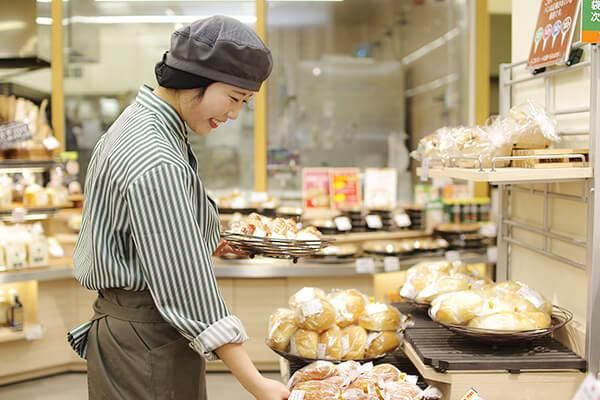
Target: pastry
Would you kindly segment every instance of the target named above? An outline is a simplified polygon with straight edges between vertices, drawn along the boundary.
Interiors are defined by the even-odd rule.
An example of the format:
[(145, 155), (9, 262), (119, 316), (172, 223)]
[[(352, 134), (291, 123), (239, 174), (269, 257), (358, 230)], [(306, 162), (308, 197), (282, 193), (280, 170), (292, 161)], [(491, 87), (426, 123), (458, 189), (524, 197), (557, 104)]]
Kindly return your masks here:
[(356, 360), (363, 359), (365, 354), (367, 338), (367, 331), (361, 327), (356, 325), (353, 325), (342, 329), (342, 351), (344, 360)]
[(336, 313), (334, 307), (326, 300), (317, 298), (299, 304), (296, 307), (298, 326), (304, 329), (311, 330), (320, 333), (330, 328), (335, 325), (336, 317)]
[(270, 347), (280, 351), (287, 351), (292, 337), (297, 332), (296, 314), (294, 310), (281, 308), (269, 317), (269, 333), (267, 343)]
[(343, 328), (350, 325), (357, 323), (360, 316), (363, 312), (368, 302), (367, 297), (357, 290), (353, 289), (348, 290), (334, 291), (327, 297), (336, 310), (336, 321), (339, 326)]
[(396, 332), (384, 331), (386, 332), (372, 332), (368, 335), (367, 342), (367, 348), (365, 356), (367, 358), (372, 358), (381, 356), (397, 348), (400, 344), (400, 339)]
[(371, 331), (395, 331), (401, 328), (403, 317), (399, 310), (392, 306), (380, 303), (366, 305), (365, 311), (364, 311), (359, 318), (359, 325), (365, 329)]
[(311, 331), (302, 329), (298, 329), (292, 337), (290, 343), (290, 353), (302, 357), (312, 359), (317, 359), (317, 349), (319, 337), (318, 333)]
[(293, 374), (288, 383), (288, 388), (293, 388), (297, 385), (303, 382), (317, 380), (323, 380), (328, 378), (332, 376), (336, 373), (336, 367), (333, 363), (326, 361), (316, 361), (300, 369)]
[(319, 342), (318, 346), (317, 353), (319, 359), (340, 360), (342, 359), (341, 329), (336, 325), (320, 334), (319, 338)]

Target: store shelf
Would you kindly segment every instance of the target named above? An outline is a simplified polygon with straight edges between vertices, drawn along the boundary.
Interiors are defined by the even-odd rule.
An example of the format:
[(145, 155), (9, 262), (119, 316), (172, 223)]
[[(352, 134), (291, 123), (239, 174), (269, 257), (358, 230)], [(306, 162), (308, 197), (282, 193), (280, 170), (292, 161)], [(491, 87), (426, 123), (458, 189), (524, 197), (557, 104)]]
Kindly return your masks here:
[[(498, 168), (493, 171), (489, 169), (480, 170), (476, 168), (433, 168), (428, 170), (428, 177), (437, 178), (451, 178), (461, 180), (501, 184), (520, 183), (550, 182), (588, 179), (593, 177), (593, 169), (589, 167), (551, 168), (546, 169), (522, 168), (511, 168)], [(416, 172), (420, 177), (422, 170), (420, 167)]]
[(55, 280), (69, 278), (73, 278), (73, 269), (71, 265), (72, 261), (66, 258), (65, 258), (51, 260), (49, 267), (33, 268), (28, 268), (17, 271), (10, 271), (0, 272), (0, 284), (14, 283), (34, 280), (41, 281)]
[(51, 160), (2, 160), (0, 163), (0, 172), (4, 173), (8, 173), (31, 172), (43, 172), (51, 168), (55, 165), (55, 161)]
[(13, 329), (9, 328), (0, 328), (0, 343), (12, 342), (13, 341), (25, 340), (26, 336), (24, 331), (14, 331)]
[(415, 238), (423, 237), (428, 235), (426, 232), (418, 230), (402, 230), (398, 231), (378, 231), (359, 233), (352, 233), (333, 235), (325, 235), (324, 238), (336, 240), (336, 244), (349, 242), (353, 242), (373, 240), (397, 240)]

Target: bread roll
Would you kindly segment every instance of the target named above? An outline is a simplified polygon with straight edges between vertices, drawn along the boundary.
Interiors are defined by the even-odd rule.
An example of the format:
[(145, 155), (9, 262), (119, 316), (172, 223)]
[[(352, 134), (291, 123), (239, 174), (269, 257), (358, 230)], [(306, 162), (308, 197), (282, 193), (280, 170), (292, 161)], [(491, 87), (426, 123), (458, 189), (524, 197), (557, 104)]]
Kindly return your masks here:
[(333, 363), (326, 361), (316, 361), (300, 369), (293, 374), (288, 383), (288, 387), (292, 389), (297, 385), (303, 382), (309, 381), (320, 380), (324, 380), (332, 376), (336, 373), (336, 367)]
[(365, 374), (360, 376), (360, 377), (350, 384), (350, 388), (358, 389), (367, 394), (371, 394), (375, 393), (375, 392), (378, 387), (378, 381), (376, 376), (370, 375)]
[(399, 337), (396, 332), (384, 331), (386, 332), (373, 332), (368, 335), (367, 343), (368, 343), (366, 352), (365, 357), (368, 358), (378, 357), (383, 355), (395, 349), (400, 345), (400, 341)]
[(504, 294), (508, 293), (518, 295), (526, 300), (534, 306), (536, 311), (544, 312), (550, 315), (552, 312), (552, 305), (548, 299), (540, 293), (524, 283), (511, 281), (507, 281), (493, 284), (490, 288), (496, 293)]
[[(304, 400), (339, 400), (341, 390), (337, 385), (322, 381), (315, 380), (299, 383), (293, 390), (291, 397), (293, 398), (300, 398)], [(295, 392), (299, 392), (303, 394), (295, 394), (299, 397), (293, 397)]]
[(539, 312), (526, 313), (514, 312), (502, 312), (485, 316), (473, 318), (469, 323), (468, 326), (474, 328), (501, 331), (523, 331), (539, 329), (543, 329), (550, 326), (550, 317), (546, 314)]
[(417, 302), (426, 303), (431, 303), (434, 299), (442, 294), (470, 289), (470, 282), (466, 276), (456, 275), (458, 276), (450, 276), (444, 277), (424, 288), (416, 297)]
[(405, 382), (400, 382), (397, 381), (393, 382), (386, 382), (384, 386), (384, 392), (386, 395), (385, 400), (409, 400), (418, 399), (422, 392), (422, 390), (416, 385)]
[(344, 360), (356, 360), (363, 359), (365, 354), (367, 338), (367, 331), (361, 327), (356, 325), (353, 325), (342, 329), (342, 351)]
[(380, 303), (370, 304), (366, 306), (365, 310), (359, 319), (359, 325), (367, 330), (374, 331), (395, 331), (401, 328), (403, 320), (402, 315), (399, 310), (392, 306)]
[(466, 323), (476, 316), (483, 304), (484, 300), (482, 295), (473, 291), (461, 291), (444, 294), (438, 297), (432, 302), (431, 314), (436, 321), (447, 324), (456, 324), (461, 325)]
[(360, 291), (353, 289), (338, 291), (333, 292), (327, 297), (336, 310), (337, 315), (336, 320), (337, 324), (342, 328), (357, 323), (359, 317), (364, 310), (369, 300)]
[(508, 292), (500, 294), (501, 293), (496, 294), (488, 290), (484, 290), (483, 293), (485, 293), (484, 302), (481, 308), (477, 313), (477, 316), (483, 316), (505, 312), (533, 312), (537, 311), (535, 306), (516, 293), (510, 293)]
[(353, 360), (349, 360), (336, 365), (335, 370), (335, 376), (343, 377), (346, 381), (346, 387), (357, 378), (361, 375), (361, 364)]
[(281, 308), (276, 310), (276, 312), (269, 317), (269, 334), (267, 339), (267, 343), (270, 347), (280, 351), (288, 351), (291, 338), (297, 332), (296, 314), (293, 310)]
[(317, 354), (319, 359), (325, 358), (331, 360), (342, 360), (342, 351), (341, 330), (338, 326), (334, 325), (333, 327), (327, 330), (320, 334)]
[(322, 289), (310, 287), (304, 287), (294, 294), (289, 300), (289, 307), (294, 308), (300, 304), (314, 299), (326, 299), (326, 293)]
[(320, 333), (330, 328), (335, 325), (336, 317), (336, 313), (334, 307), (327, 300), (316, 298), (297, 305), (296, 310), (297, 314), (298, 326), (304, 329), (311, 330)]
[(294, 335), (291, 340), (290, 347), (290, 353), (292, 354), (311, 359), (317, 359), (317, 348), (319, 337), (318, 333), (309, 330), (299, 329)]
[(383, 381), (385, 382), (390, 381), (394, 382), (398, 381), (406, 375), (399, 370), (393, 365), (388, 363), (383, 363), (385, 364), (380, 364), (374, 367), (367, 375), (373, 376), (377, 378), (379, 382)]

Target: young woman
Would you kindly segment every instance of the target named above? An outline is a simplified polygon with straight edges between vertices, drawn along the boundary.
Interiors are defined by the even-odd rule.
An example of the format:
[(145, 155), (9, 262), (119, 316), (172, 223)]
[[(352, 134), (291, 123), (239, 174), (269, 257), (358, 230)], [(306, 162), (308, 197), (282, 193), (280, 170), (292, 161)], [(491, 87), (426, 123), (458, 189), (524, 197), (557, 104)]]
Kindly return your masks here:
[(188, 142), (188, 129), (204, 136), (229, 119), (236, 119), (244, 103), (257, 91), (272, 70), (272, 58), (269, 50), (253, 31), (234, 19), (217, 16), (192, 23), (172, 34), (170, 50), (156, 66), (157, 88), (142, 87), (134, 104), (128, 107), (100, 140), (94, 150), (86, 181), (86, 198), (82, 227), (74, 255), (75, 275), (83, 286), (99, 292), (93, 319), (68, 333), (69, 340), (74, 349), (88, 361), (89, 399), (133, 400), (160, 399), (183, 400), (206, 399), (205, 360), (221, 359), (239, 381), (257, 400), (285, 400), (290, 393), (281, 383), (264, 378), (253, 365), (241, 344), (248, 339), (241, 321), (229, 312), (218, 289), (210, 256), (227, 250), (227, 244), (220, 241), (217, 207), (207, 195), (197, 172), (197, 162)]

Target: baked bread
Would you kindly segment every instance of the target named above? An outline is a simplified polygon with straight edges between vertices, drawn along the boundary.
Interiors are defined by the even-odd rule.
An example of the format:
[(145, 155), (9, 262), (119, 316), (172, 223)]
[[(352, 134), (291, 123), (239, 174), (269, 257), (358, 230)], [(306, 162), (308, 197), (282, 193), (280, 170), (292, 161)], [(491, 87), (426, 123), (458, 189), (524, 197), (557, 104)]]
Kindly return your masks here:
[(276, 312), (271, 315), (269, 319), (269, 332), (267, 340), (267, 344), (272, 348), (281, 351), (288, 351), (291, 338), (297, 332), (296, 312), (290, 309), (281, 308), (276, 310)]
[(311, 330), (320, 333), (334, 326), (336, 321), (336, 313), (334, 307), (327, 300), (318, 298), (299, 304), (296, 308), (298, 326), (304, 329)]
[(327, 297), (325, 292), (321, 289), (312, 287), (304, 287), (291, 296), (288, 303), (291, 308), (294, 308), (300, 304), (310, 300), (316, 299), (324, 299)]
[(400, 344), (400, 339), (396, 332), (385, 331), (383, 332), (372, 332), (368, 335), (367, 342), (367, 349), (365, 355), (366, 358), (372, 358), (381, 356), (387, 353), (396, 349)]
[(436, 321), (447, 324), (455, 324), (460, 325), (465, 324), (477, 315), (484, 302), (484, 297), (478, 292), (468, 290), (466, 291), (452, 292), (439, 296), (432, 302), (432, 306), (430, 312), (432, 316)]
[(365, 329), (371, 331), (396, 331), (402, 327), (403, 317), (399, 310), (392, 306), (380, 303), (376, 303), (367, 305), (364, 311), (359, 318), (359, 325)]
[(336, 373), (336, 367), (333, 363), (326, 361), (316, 361), (300, 369), (293, 374), (288, 383), (288, 387), (292, 389), (297, 385), (303, 382), (309, 381), (320, 380), (324, 380), (332, 376)]
[[(336, 385), (328, 382), (317, 380), (311, 380), (313, 381), (308, 381), (297, 384), (292, 391), (291, 398), (300, 398), (304, 400), (339, 400), (341, 389)], [(303, 394), (294, 394), (294, 392), (299, 392)], [(299, 397), (292, 397), (297, 396)]]
[(471, 283), (467, 276), (460, 274), (461, 275), (443, 277), (423, 289), (416, 297), (416, 301), (422, 303), (431, 303), (434, 299), (442, 294), (470, 289)]
[(501, 312), (494, 314), (474, 318), (469, 322), (468, 326), (474, 328), (501, 331), (523, 331), (549, 328), (551, 322), (550, 318), (547, 314), (539, 312)]
[(356, 360), (363, 359), (366, 350), (367, 332), (361, 326), (353, 325), (342, 329), (342, 351), (344, 360)]
[(327, 298), (336, 310), (336, 323), (342, 328), (357, 323), (360, 316), (363, 312), (369, 300), (360, 291), (353, 289), (348, 290), (334, 291)]
[(319, 337), (318, 333), (308, 330), (298, 329), (292, 338), (290, 344), (290, 354), (297, 355), (306, 358), (313, 359), (317, 359), (317, 348)]
[(320, 334), (317, 352), (318, 359), (341, 360), (342, 358), (342, 351), (341, 330), (336, 324), (334, 326)]

